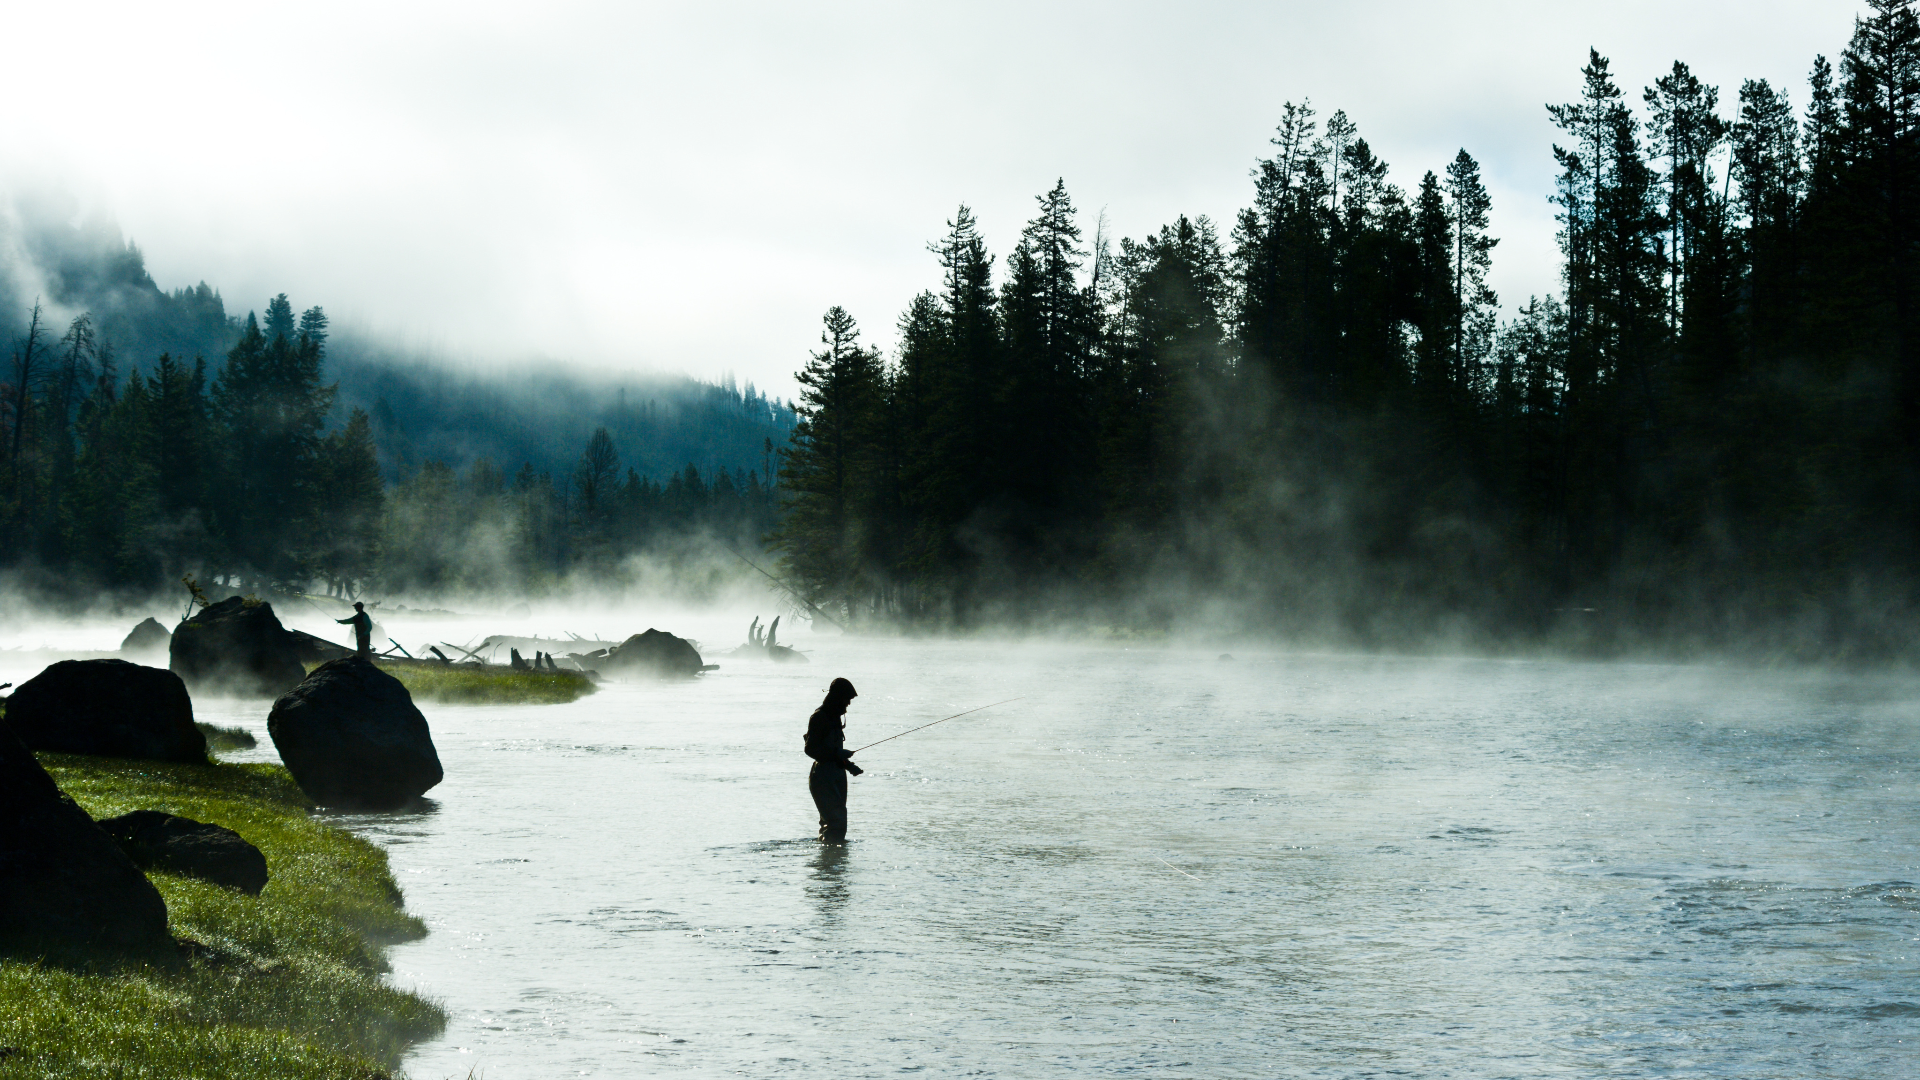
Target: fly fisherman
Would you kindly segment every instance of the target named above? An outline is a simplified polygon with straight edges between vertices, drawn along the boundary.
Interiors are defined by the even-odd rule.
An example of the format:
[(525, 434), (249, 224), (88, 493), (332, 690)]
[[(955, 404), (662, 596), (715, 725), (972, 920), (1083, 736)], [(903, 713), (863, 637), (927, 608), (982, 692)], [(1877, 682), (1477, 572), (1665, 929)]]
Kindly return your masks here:
[(365, 612), (363, 602), (354, 602), (355, 616), (335, 621), (340, 624), (351, 624), (354, 628), (358, 656), (365, 657), (371, 654), (370, 639), (373, 623), (371, 617)]
[(835, 677), (821, 705), (811, 716), (804, 743), (805, 754), (814, 760), (809, 777), (809, 787), (820, 817), (818, 839), (827, 844), (844, 844), (848, 825), (847, 807), (848, 775), (859, 775), (864, 771), (850, 760), (854, 752), (844, 749), (845, 712), (857, 693), (847, 678)]

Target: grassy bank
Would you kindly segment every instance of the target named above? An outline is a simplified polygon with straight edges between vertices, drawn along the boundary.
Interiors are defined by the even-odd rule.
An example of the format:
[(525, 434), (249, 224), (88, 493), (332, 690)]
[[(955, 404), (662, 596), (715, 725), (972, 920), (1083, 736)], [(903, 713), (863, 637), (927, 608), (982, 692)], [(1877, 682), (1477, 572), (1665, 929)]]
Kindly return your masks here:
[(422, 936), (423, 924), (405, 913), (382, 850), (309, 817), (307, 801), (281, 766), (224, 764), (199, 766), (47, 754), (39, 757), (59, 785), (96, 819), (138, 809), (157, 809), (232, 828), (264, 851), (272, 878), (259, 898), (160, 871), (149, 875), (166, 900), (172, 934), (186, 943), (178, 954), (134, 960), (69, 959), (0, 961), (0, 1077), (369, 1078), (387, 1075), (409, 1044), (441, 1031), (445, 1017), (434, 1005), (382, 984), (385, 945)]
[(517, 671), (506, 668), (473, 664), (447, 665), (383, 665), (382, 669), (397, 677), (416, 699), (448, 704), (556, 704), (570, 702), (595, 691), (594, 683), (584, 674), (576, 671)]

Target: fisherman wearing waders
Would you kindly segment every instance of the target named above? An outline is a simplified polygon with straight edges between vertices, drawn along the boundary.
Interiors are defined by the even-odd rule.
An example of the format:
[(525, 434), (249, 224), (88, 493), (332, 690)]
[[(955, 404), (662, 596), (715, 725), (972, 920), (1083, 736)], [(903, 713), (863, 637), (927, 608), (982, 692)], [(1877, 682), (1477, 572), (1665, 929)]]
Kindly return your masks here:
[(835, 677), (822, 703), (811, 716), (804, 742), (805, 753), (814, 760), (809, 777), (809, 787), (820, 816), (818, 839), (827, 844), (844, 844), (848, 825), (847, 807), (848, 775), (859, 775), (864, 771), (850, 760), (853, 752), (845, 749), (844, 716), (850, 702), (858, 693), (846, 678)]
[(346, 619), (336, 620), (338, 624), (351, 624), (354, 628), (358, 656), (365, 657), (371, 655), (370, 638), (372, 627), (372, 619), (364, 610), (363, 602), (354, 602), (354, 607), (356, 614)]

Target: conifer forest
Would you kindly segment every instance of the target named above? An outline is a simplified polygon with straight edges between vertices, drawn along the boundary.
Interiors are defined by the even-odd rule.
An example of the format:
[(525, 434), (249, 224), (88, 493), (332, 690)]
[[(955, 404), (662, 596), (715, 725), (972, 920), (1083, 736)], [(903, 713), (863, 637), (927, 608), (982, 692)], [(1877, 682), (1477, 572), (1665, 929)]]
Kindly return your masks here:
[(1838, 62), (1815, 56), (1804, 89), (1747, 80), (1725, 99), (1682, 63), (1636, 94), (1593, 52), (1568, 102), (1552, 105), (1562, 289), (1501, 310), (1486, 278), (1498, 250), (1479, 166), (1467, 149), (1400, 187), (1346, 114), (1289, 104), (1234, 221), (1179, 217), (1145, 238), (1115, 240), (1082, 222), (1063, 182), (1049, 189), (1003, 259), (964, 205), (931, 248), (939, 282), (905, 306), (893, 358), (865, 345), (852, 316), (834, 307), (802, 379), (801, 419), (783, 469), (788, 510), (775, 534), (794, 573), (857, 619), (1046, 621), (1092, 610), (1135, 624), (1174, 625), (1210, 606), (1255, 613), (1269, 625), (1350, 643), (1401, 643), (1439, 633), (1463, 642), (1569, 637), (1601, 649), (1635, 640), (1753, 645), (1829, 655), (1906, 652), (1920, 558), (1920, 372), (1914, 246), (1920, 234), (1920, 22), (1905, 0), (1874, 0)]
[[(501, 466), (483, 454), (457, 466), (436, 457), (414, 463), (404, 421), (384, 396), (369, 410), (336, 408), (338, 384), (325, 382), (329, 319), (318, 306), (297, 316), (284, 293), (268, 301), (264, 321), (251, 314), (227, 328), (221, 299), (209, 291), (157, 294), (142, 270), (148, 304), (164, 316), (191, 302), (209, 314), (203, 333), (236, 339), (213, 372), (203, 356), (186, 363), (167, 352), (122, 374), (115, 348), (84, 312), (61, 329), (45, 326), (39, 305), (27, 312), (4, 387), (3, 547), (23, 586), (73, 603), (99, 590), (136, 594), (177, 585), (183, 575), (234, 589), (318, 590), (349, 597), (365, 592), (544, 594), (577, 577), (618, 579), (624, 559), (639, 552), (681, 555), (692, 537), (733, 545), (751, 544), (771, 527), (777, 508), (771, 485), (772, 437), (763, 435), (762, 468), (686, 465), (663, 476), (644, 476), (623, 461), (606, 427), (595, 428), (570, 469)], [(710, 387), (725, 414), (740, 413), (777, 432), (780, 406), (748, 391)], [(163, 319), (116, 319), (133, 338)], [(413, 389), (413, 424), (436, 406)], [(383, 428), (392, 449), (383, 463), (376, 435)], [(411, 390), (405, 379), (388, 381), (397, 392)], [(390, 484), (388, 465), (404, 473)], [(707, 428), (724, 421), (703, 413)]]
[(0, 394), (0, 548), (14, 566), (121, 589), (168, 582), (191, 570), (228, 580), (359, 589), (523, 591), (704, 536), (769, 554), (812, 603), (853, 626), (1113, 625), (1153, 631), (1206, 620), (1342, 645), (1570, 643), (1603, 652), (1640, 644), (1868, 658), (1910, 653), (1920, 575), (1920, 23), (1908, 0), (1871, 0), (1843, 54), (1812, 58), (1805, 86), (1709, 86), (1678, 61), (1650, 87), (1623, 87), (1597, 50), (1549, 106), (1561, 261), (1557, 292), (1501, 299), (1487, 284), (1499, 248), (1480, 165), (1470, 151), (1394, 175), (1346, 113), (1289, 103), (1232, 221), (1181, 216), (1142, 238), (1113, 238), (1054, 182), (1003, 253), (964, 204), (931, 242), (925, 282), (878, 345), (840, 306), (827, 311), (792, 414), (760, 399), (771, 433), (761, 461), (640, 475), (600, 427), (569, 469), (542, 471), (510, 461), (383, 461), (373, 416), (333, 408), (325, 313), (275, 299), (262, 319), (233, 320), (226, 353), (199, 357), (119, 354), (86, 314), (49, 326), (37, 308), (26, 314)]

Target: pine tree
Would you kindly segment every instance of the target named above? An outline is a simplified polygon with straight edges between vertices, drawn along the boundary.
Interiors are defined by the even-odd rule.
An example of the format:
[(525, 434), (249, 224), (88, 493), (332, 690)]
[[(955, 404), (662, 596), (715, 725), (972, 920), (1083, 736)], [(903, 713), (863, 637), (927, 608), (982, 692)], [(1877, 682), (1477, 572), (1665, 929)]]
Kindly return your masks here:
[(1447, 197), (1447, 214), (1452, 236), (1451, 271), (1454, 305), (1450, 334), (1455, 382), (1464, 388), (1474, 382), (1473, 371), (1490, 347), (1497, 296), (1487, 283), (1492, 250), (1499, 242), (1488, 234), (1492, 201), (1481, 179), (1479, 165), (1462, 147), (1447, 168), (1443, 188)]
[(1100, 489), (1114, 567), (1142, 573), (1154, 554), (1173, 542), (1174, 515), (1182, 506), (1192, 509), (1191, 489), (1207, 466), (1193, 454), (1219, 413), (1230, 373), (1223, 321), (1230, 294), (1227, 263), (1211, 220), (1182, 217), (1139, 243), (1124, 238), (1114, 262), (1119, 308), (1110, 324), (1112, 363), (1100, 397)]
[[(788, 492), (783, 522), (769, 540), (783, 552), (783, 566), (823, 605), (835, 605), (852, 619), (871, 589), (869, 547), (864, 516), (871, 498), (868, 484), (872, 453), (869, 437), (879, 399), (880, 366), (878, 355), (858, 343), (859, 332), (851, 315), (836, 305), (823, 316), (822, 348), (796, 377), (803, 389), (796, 409), (800, 419), (783, 454), (781, 477)], [(690, 483), (700, 483), (689, 465)]]
[(1333, 405), (1339, 325), (1333, 315), (1336, 280), (1334, 251), (1330, 239), (1332, 198), (1322, 163), (1326, 156), (1326, 146), (1316, 138), (1317, 125), (1311, 105), (1287, 103), (1272, 143), (1277, 149), (1274, 156), (1256, 163), (1254, 205), (1238, 215), (1233, 236), (1233, 260), (1240, 298), (1235, 315), (1237, 337), (1249, 368), (1270, 379), (1289, 404), (1311, 423), (1325, 422)]
[(575, 489), (579, 492), (582, 524), (591, 531), (600, 525), (608, 511), (618, 475), (619, 457), (606, 427), (600, 426), (594, 432), (575, 469), (573, 478)]
[(355, 407), (344, 426), (325, 437), (318, 451), (314, 537), (318, 540), (309, 556), (309, 564), (338, 592), (351, 597), (374, 574), (380, 554), (380, 535), (386, 498), (370, 421), (366, 411)]
[[(296, 580), (300, 572), (295, 537), (311, 525), (320, 435), (336, 389), (320, 384), (322, 346), (306, 337), (290, 340), (280, 331), (269, 340), (251, 314), (212, 393), (216, 413), (227, 434), (229, 485), (223, 524), (244, 569), (267, 580)], [(282, 294), (268, 308), (277, 331), (291, 330), (291, 308)]]
[(1552, 147), (1562, 169), (1555, 201), (1560, 204), (1568, 315), (1568, 340), (1563, 407), (1567, 427), (1562, 456), (1565, 552), (1558, 575), (1560, 589), (1570, 589), (1597, 578), (1628, 525), (1630, 492), (1637, 487), (1629, 432), (1661, 432), (1653, 367), (1665, 350), (1660, 232), (1663, 224), (1654, 204), (1653, 176), (1640, 155), (1636, 122), (1611, 77), (1608, 60), (1591, 50), (1580, 102), (1548, 107), (1553, 121), (1575, 139), (1574, 149)]
[(1676, 334), (1682, 320), (1682, 301), (1686, 288), (1685, 281), (1701, 230), (1712, 227), (1706, 220), (1714, 211), (1712, 204), (1714, 184), (1709, 159), (1725, 141), (1730, 127), (1717, 113), (1718, 91), (1695, 77), (1686, 64), (1676, 61), (1670, 72), (1644, 91), (1643, 98), (1651, 114), (1648, 126), (1655, 156), (1666, 160), (1667, 170), (1660, 182), (1665, 194), (1667, 299), (1667, 322)]
[(292, 343), (296, 335), (296, 326), (292, 307), (286, 293), (280, 293), (269, 301), (263, 327), (264, 336), (268, 345), (282, 338)]
[(993, 261), (970, 209), (963, 204), (948, 223), (946, 236), (930, 247), (942, 267), (938, 330), (924, 341), (932, 348), (915, 359), (916, 382), (930, 396), (929, 429), (916, 441), (922, 450), (917, 459), (923, 470), (911, 502), (916, 531), (910, 542), (917, 586), (964, 618), (973, 605), (974, 553), (959, 542), (960, 529), (988, 503), (1001, 479), (996, 467), (1001, 457), (1003, 418), (996, 401), (1005, 380), (999, 314), (993, 282)]
[(1091, 512), (1094, 432), (1086, 395), (1091, 347), (1096, 330), (1092, 298), (1077, 277), (1085, 259), (1074, 209), (1062, 181), (1037, 198), (1040, 214), (1022, 230), (1021, 239), (1008, 258), (1008, 277), (1000, 295), (1005, 373), (998, 400), (1000, 453), (990, 462), (997, 488), (988, 502), (1004, 522), (1000, 534), (1015, 547), (1010, 556), (1058, 571), (1067, 555), (1062, 547), (1081, 535)]
[(1415, 349), (1414, 380), (1424, 414), (1443, 429), (1457, 406), (1462, 387), (1457, 353), (1461, 314), (1461, 295), (1455, 283), (1455, 226), (1438, 177), (1429, 170), (1424, 176), (1414, 204), (1414, 231), (1418, 254), (1417, 269), (1421, 309), (1415, 325), (1420, 337)]
[(35, 395), (45, 381), (45, 362), (41, 347), (41, 306), (37, 300), (31, 309), (27, 330), (15, 348), (11, 373), (12, 383), (6, 394), (9, 411), (5, 418), (9, 428), (9, 480), (7, 518), (12, 550), (19, 551), (31, 535), (31, 520), (36, 507), (37, 459), (29, 434), (33, 429), (37, 403)]
[(1899, 438), (1909, 447), (1908, 470), (1920, 465), (1920, 348), (1916, 348), (1913, 266), (1916, 240), (1920, 240), (1920, 128), (1920, 21), (1909, 0), (1867, 0), (1874, 16), (1856, 21), (1855, 32), (1842, 60), (1850, 203), (1854, 221), (1868, 242), (1855, 254), (1869, 261), (1866, 286), (1887, 305), (1886, 315), (1876, 320), (1890, 345)]

